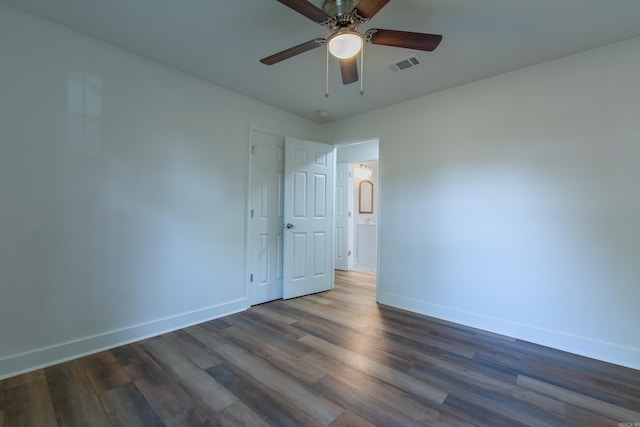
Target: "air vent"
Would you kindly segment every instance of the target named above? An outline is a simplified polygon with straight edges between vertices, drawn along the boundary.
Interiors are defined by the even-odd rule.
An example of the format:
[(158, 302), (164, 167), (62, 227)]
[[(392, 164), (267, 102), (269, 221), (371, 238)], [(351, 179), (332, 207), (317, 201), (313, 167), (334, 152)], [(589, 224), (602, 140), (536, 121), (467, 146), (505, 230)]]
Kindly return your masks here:
[(389, 67), (393, 72), (403, 71), (416, 66), (424, 64), (424, 62), (418, 55), (414, 55), (410, 57), (389, 65)]

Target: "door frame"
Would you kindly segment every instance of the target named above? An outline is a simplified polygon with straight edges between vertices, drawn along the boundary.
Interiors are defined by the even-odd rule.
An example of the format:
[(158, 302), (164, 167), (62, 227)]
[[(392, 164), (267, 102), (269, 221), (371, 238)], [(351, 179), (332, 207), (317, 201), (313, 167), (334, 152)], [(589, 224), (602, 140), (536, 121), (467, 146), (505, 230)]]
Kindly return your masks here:
[[(251, 241), (252, 233), (253, 229), (251, 221), (251, 213), (252, 167), (252, 157), (251, 148), (253, 144), (253, 135), (254, 131), (260, 132), (279, 137), (281, 137), (274, 131), (250, 125), (247, 146), (248, 168), (248, 178), (246, 190), (245, 207), (245, 292), (246, 308), (251, 307), (251, 252), (252, 248)], [(348, 139), (338, 141), (332, 144), (335, 148), (336, 161), (337, 163), (337, 151), (340, 147), (344, 147), (361, 144), (378, 140), (378, 185), (379, 203), (378, 203), (377, 252), (376, 291), (376, 302), (381, 292), (381, 282), (380, 278), (381, 266), (381, 250), (380, 237), (383, 224), (383, 211), (382, 207), (384, 203), (383, 192), (383, 169), (382, 165), (383, 141), (379, 136), (371, 136), (373, 137)], [(335, 248), (333, 248), (332, 261), (335, 257)], [(335, 227), (335, 202), (334, 204), (334, 229)]]
[[(384, 203), (383, 192), (383, 178), (382, 155), (383, 149), (382, 138), (378, 136), (371, 136), (373, 137), (348, 139), (339, 141), (334, 144), (336, 148), (336, 153), (341, 148), (351, 146), (377, 141), (378, 143), (378, 202), (377, 206), (378, 222), (376, 239), (377, 239), (377, 248), (376, 285), (376, 301), (378, 301), (378, 297), (381, 293), (381, 282), (380, 278), (381, 274), (381, 249), (380, 238), (383, 225), (383, 211), (382, 207)], [(361, 161), (372, 160), (374, 159), (364, 159)], [(350, 225), (354, 227), (353, 221)], [(336, 155), (336, 163), (337, 161), (337, 153)], [(350, 161), (351, 164), (356, 163)], [(350, 230), (351, 234), (354, 230)]]

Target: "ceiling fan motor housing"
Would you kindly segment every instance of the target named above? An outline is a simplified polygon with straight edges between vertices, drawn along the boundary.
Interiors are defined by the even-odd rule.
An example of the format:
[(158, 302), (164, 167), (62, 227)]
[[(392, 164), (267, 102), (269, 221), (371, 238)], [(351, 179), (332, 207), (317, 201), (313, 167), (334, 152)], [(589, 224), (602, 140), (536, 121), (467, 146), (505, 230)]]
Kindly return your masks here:
[(350, 15), (355, 8), (359, 2), (359, 0), (326, 0), (323, 6), (323, 9), (328, 15), (333, 16), (339, 19), (341, 17)]

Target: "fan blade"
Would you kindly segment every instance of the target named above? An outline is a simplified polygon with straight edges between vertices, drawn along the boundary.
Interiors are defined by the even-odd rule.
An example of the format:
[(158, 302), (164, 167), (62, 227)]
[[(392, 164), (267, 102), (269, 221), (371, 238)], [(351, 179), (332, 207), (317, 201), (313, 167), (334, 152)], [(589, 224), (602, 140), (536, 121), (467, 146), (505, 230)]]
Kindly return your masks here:
[(355, 55), (354, 57), (340, 60), (340, 67), (342, 76), (343, 84), (347, 85), (358, 81), (358, 74), (357, 61)]
[(433, 51), (439, 44), (442, 39), (441, 35), (430, 34), (391, 30), (376, 29), (367, 31), (367, 35), (370, 35), (370, 40), (372, 44), (382, 45), (427, 51)]
[(277, 63), (308, 51), (323, 45), (325, 39), (319, 38), (306, 42), (290, 48), (267, 57), (261, 59), (260, 62), (266, 65), (273, 65)]
[(331, 18), (327, 13), (322, 10), (311, 3), (305, 0), (276, 0), (279, 2), (308, 18), (318, 23), (322, 23), (326, 21)]
[(355, 9), (359, 16), (366, 19), (370, 19), (378, 13), (390, 0), (360, 0)]

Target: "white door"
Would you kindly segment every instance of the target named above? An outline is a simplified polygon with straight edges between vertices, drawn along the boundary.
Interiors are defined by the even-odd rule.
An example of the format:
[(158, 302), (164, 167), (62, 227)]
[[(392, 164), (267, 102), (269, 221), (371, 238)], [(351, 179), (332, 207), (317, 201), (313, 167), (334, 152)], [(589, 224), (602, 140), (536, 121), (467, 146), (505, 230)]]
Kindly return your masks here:
[(352, 205), (352, 189), (350, 173), (351, 165), (347, 162), (342, 162), (336, 164), (335, 207), (335, 232), (334, 236), (335, 242), (335, 269), (348, 271), (352, 269), (352, 261), (351, 252), (352, 244), (350, 237), (350, 224)]
[(333, 265), (333, 196), (335, 163), (334, 156), (334, 147), (324, 144), (291, 138), (285, 139), (284, 196), (284, 226), (283, 299), (291, 298), (332, 289), (334, 276)]
[(283, 193), (284, 139), (262, 132), (253, 130), (251, 136), (251, 173), (250, 218), (251, 224), (250, 231), (250, 271), (251, 305), (259, 304), (276, 299), (282, 298), (283, 261), (282, 263), (283, 245), (282, 225), (283, 221)]

